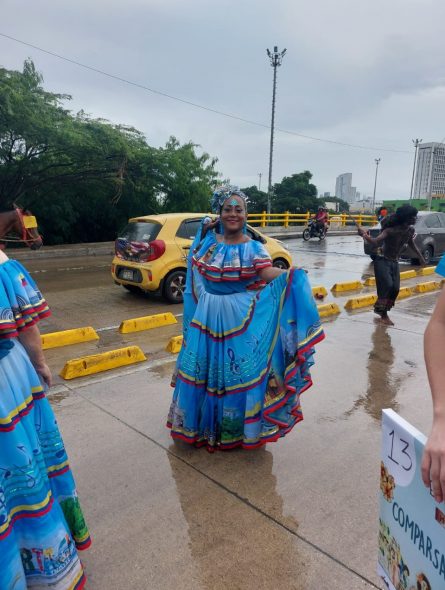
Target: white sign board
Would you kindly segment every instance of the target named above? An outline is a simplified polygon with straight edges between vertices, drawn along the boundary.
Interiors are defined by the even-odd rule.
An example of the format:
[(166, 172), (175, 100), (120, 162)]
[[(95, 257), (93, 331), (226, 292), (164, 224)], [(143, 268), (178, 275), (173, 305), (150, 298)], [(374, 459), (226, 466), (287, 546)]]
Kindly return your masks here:
[(380, 512), (378, 573), (390, 590), (443, 590), (445, 586), (445, 505), (436, 503), (430, 492), (422, 482), (420, 468), (426, 437), (392, 410), (383, 410), (380, 492)]

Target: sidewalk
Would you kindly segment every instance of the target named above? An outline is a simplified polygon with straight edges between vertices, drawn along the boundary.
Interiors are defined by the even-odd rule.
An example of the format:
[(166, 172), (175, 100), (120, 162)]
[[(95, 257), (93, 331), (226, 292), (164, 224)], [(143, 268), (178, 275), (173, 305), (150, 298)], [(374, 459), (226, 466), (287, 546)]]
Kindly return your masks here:
[[(326, 324), (327, 339), (317, 347), (316, 364), (312, 370), (314, 386), (301, 397), (305, 420), (279, 442), (258, 450), (209, 453), (172, 442), (164, 425), (171, 398), (170, 377), (174, 361), (169, 359), (91, 378), (70, 382), (54, 390), (50, 397), (67, 446), (85, 514), (93, 537), (93, 547), (82, 556), (87, 568), (88, 590), (263, 590), (327, 590), (384, 588), (376, 575), (380, 457), (380, 409), (391, 406), (420, 429), (428, 432), (431, 408), (426, 395), (419, 396), (425, 389), (426, 379), (422, 356), (422, 338), (425, 321), (406, 314), (401, 303), (394, 314), (398, 328), (379, 333), (370, 312)], [(408, 378), (407, 366), (417, 367)], [(385, 345), (385, 355), (377, 353)]]

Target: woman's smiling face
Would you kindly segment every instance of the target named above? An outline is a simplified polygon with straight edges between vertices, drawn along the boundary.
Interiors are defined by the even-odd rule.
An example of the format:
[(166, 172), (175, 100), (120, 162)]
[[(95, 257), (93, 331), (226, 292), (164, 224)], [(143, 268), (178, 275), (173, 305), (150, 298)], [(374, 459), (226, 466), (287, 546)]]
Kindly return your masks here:
[(245, 222), (246, 222), (246, 211), (245, 204), (242, 198), (236, 195), (231, 195), (223, 204), (220, 216), (224, 230), (230, 233), (235, 233), (242, 230)]

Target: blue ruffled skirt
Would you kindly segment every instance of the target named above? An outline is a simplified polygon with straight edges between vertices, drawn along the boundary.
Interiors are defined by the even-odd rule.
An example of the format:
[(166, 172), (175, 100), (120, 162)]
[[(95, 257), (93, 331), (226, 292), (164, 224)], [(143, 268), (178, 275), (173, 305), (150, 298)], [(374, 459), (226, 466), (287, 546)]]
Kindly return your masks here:
[(199, 282), (196, 267), (193, 271), (196, 283), (190, 290), (198, 290), (196, 307), (192, 319), (185, 324), (183, 348), (178, 359), (175, 389), (167, 423), (173, 437), (198, 446), (206, 445), (208, 449), (255, 448), (284, 436), (302, 419), (300, 394), (311, 386), (310, 369), (314, 345), (324, 338), (317, 310), (305, 272), (296, 268), (276, 278), (261, 291), (219, 292), (221, 283)]
[(56, 420), (38, 377), (24, 349), (17, 340), (0, 340), (0, 590), (44, 589), (69, 590), (82, 588), (86, 581), (77, 550), (89, 547), (90, 539), (78, 500), (74, 482)]

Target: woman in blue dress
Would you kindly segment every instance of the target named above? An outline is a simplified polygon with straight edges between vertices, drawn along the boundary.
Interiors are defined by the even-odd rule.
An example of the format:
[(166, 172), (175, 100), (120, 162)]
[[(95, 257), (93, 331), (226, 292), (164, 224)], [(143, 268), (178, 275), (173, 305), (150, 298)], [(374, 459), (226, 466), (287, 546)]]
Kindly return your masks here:
[(270, 256), (262, 243), (246, 236), (246, 197), (237, 187), (218, 188), (213, 196), (212, 209), (221, 216), (215, 221), (206, 218), (192, 246), (188, 263), (187, 284), (184, 296), (184, 337), (174, 380), (175, 387), (167, 424), (173, 438), (198, 446), (206, 446), (209, 451), (239, 447), (253, 449), (285, 436), (302, 417), (299, 395), (312, 385), (309, 369), (312, 364), (313, 346), (324, 337), (310, 286), (304, 270), (293, 268), (289, 271), (273, 268)]
[(0, 251), (0, 590), (48, 589), (55, 590), (77, 590), (85, 586), (85, 575), (77, 552), (90, 546), (90, 537), (82, 514), (68, 460), (52, 409), (43, 390), (51, 384), (51, 374), (43, 355), (37, 321), (49, 315), (48, 306), (27, 271), (17, 262), (9, 259)]

